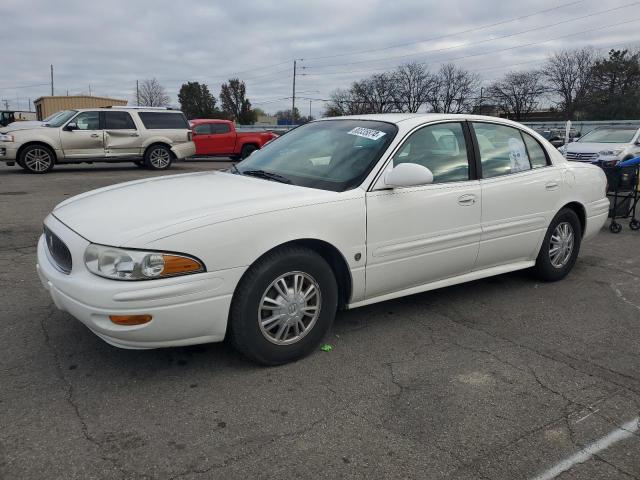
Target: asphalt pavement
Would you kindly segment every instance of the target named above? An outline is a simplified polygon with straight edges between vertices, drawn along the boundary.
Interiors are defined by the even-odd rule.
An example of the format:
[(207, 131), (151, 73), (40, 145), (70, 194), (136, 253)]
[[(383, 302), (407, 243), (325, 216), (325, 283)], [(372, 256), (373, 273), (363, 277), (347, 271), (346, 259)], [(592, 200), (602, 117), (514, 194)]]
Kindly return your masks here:
[[(142, 351), (122, 350), (107, 345), (69, 315), (55, 309), (35, 273), (35, 246), (45, 217), (57, 203), (73, 195), (105, 185), (159, 174), (128, 164), (61, 166), (47, 175), (28, 175), (16, 167), (0, 166), (0, 479), (291, 479), (295, 478), (520, 479), (640, 479), (640, 435), (635, 428), (640, 411), (640, 233), (625, 228), (618, 236), (603, 230), (597, 238), (584, 244), (576, 268), (563, 282), (538, 283), (525, 272), (513, 273), (339, 313), (327, 342), (334, 347), (331, 352), (318, 351), (300, 362), (274, 368), (257, 367), (225, 344)], [(168, 174), (229, 167), (220, 161), (177, 162)]]

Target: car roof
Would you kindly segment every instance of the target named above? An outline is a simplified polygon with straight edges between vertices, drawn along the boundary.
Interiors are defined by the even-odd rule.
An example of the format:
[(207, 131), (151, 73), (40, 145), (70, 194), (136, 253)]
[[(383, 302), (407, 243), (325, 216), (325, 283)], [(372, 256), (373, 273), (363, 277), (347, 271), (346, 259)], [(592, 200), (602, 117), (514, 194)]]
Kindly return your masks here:
[(66, 110), (74, 110), (79, 112), (90, 111), (114, 111), (143, 112), (166, 113), (183, 113), (179, 110), (175, 109), (168, 109), (152, 107), (147, 108), (139, 107), (129, 107), (123, 106), (111, 107), (107, 106), (107, 107), (80, 108), (69, 108)]
[(223, 123), (227, 124), (232, 122), (231, 121), (223, 119), (194, 119), (190, 120), (190, 123), (196, 124), (205, 123)]
[(465, 120), (478, 121), (486, 121), (494, 123), (499, 123), (511, 126), (516, 126), (521, 128), (522, 124), (506, 119), (497, 117), (489, 116), (466, 114), (430, 113), (387, 113), (385, 114), (370, 114), (323, 118), (316, 121), (355, 120), (359, 120), (380, 121), (395, 124), (407, 128), (411, 128), (423, 124), (444, 120), (461, 121)]

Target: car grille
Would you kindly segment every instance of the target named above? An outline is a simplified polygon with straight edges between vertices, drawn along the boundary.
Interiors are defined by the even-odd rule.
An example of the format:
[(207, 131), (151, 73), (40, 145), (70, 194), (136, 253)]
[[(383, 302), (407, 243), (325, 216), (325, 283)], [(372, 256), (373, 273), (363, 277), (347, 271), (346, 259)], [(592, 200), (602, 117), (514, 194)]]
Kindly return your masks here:
[(595, 161), (598, 157), (598, 153), (581, 153), (567, 152), (566, 156), (567, 160), (575, 161), (590, 162)]
[(50, 256), (56, 267), (65, 274), (69, 274), (72, 269), (72, 259), (70, 251), (64, 242), (48, 228), (44, 225), (44, 233), (47, 246)]

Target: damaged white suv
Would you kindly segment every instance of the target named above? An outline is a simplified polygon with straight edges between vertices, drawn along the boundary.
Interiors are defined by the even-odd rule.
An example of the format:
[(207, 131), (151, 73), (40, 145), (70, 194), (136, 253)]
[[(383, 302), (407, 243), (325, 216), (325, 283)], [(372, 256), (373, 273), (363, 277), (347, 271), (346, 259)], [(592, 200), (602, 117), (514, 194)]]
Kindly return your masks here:
[(93, 162), (117, 162), (132, 161), (138, 166), (156, 170), (163, 170), (169, 168), (173, 160), (186, 158), (195, 154), (195, 146), (192, 140), (190, 127), (182, 112), (165, 108), (108, 107), (102, 108), (67, 110), (56, 116), (52, 121), (26, 129), (13, 129), (9, 127), (0, 130), (0, 160), (12, 166), (16, 163), (30, 173), (46, 173), (52, 170), (56, 163)]

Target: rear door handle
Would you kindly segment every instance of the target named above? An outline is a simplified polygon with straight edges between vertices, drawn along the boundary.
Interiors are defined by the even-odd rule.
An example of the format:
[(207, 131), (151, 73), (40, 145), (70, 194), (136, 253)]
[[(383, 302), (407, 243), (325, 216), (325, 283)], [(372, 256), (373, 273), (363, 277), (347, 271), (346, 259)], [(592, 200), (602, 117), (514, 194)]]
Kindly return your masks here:
[(92, 134), (89, 136), (93, 138), (98, 138), (99, 136), (99, 134), (94, 134), (96, 133)]
[(139, 133), (131, 133), (130, 136), (133, 137), (138, 137), (140, 136)]
[(468, 195), (463, 195), (458, 198), (458, 204), (462, 206), (469, 206), (475, 204), (476, 200), (476, 196), (472, 194), (466, 194)]
[(555, 181), (551, 181), (551, 182), (546, 183), (545, 188), (550, 191), (558, 189), (560, 185), (559, 183)]

